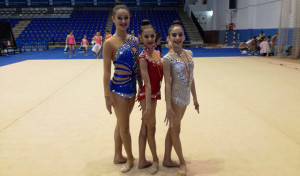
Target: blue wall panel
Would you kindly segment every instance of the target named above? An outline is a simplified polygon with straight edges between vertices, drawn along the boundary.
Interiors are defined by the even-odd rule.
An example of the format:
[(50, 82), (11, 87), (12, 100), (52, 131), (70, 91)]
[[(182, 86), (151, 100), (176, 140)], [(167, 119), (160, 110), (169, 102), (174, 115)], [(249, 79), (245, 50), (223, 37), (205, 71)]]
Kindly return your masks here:
[(161, 5), (164, 6), (176, 6), (178, 3), (178, 1), (176, 0), (161, 0)]
[(27, 6), (27, 0), (9, 0), (9, 6)]
[(94, 4), (93, 0), (75, 0), (75, 6), (93, 6)]
[(140, 0), (140, 5), (143, 6), (157, 6), (157, 1), (155, 0)]
[(53, 5), (56, 6), (71, 6), (71, 0), (53, 0)]
[(31, 0), (31, 6), (49, 6), (49, 0)]
[(128, 6), (136, 6), (136, 0), (122, 0), (121, 2), (127, 5)]
[(98, 6), (114, 6), (114, 4), (115, 2), (111, 0), (98, 0), (97, 2)]

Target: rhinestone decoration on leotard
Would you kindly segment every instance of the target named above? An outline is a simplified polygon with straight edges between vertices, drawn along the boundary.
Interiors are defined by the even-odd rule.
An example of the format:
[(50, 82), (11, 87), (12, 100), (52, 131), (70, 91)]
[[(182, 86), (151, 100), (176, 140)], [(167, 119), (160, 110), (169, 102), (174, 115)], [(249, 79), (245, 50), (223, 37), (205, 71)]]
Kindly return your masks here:
[[(151, 99), (153, 100), (157, 100), (161, 99), (160, 89), (161, 87), (161, 83), (163, 75), (163, 70), (162, 65), (160, 59), (160, 54), (156, 51), (152, 51), (151, 55), (156, 55), (157, 59), (159, 59), (160, 60), (155, 60), (148, 55), (151, 54), (147, 52), (151, 50), (152, 49), (148, 49), (144, 47), (144, 48), (139, 57), (139, 58), (143, 58), (148, 63), (147, 65), (148, 73), (150, 81), (151, 87)], [(145, 86), (143, 86), (139, 95), (138, 99), (139, 101), (145, 98)]]
[[(176, 53), (171, 51), (166, 55), (163, 58), (164, 62), (170, 62), (171, 66), (171, 70), (172, 84), (172, 101), (176, 104), (180, 106), (185, 106), (189, 104), (190, 102), (190, 96), (191, 86), (188, 86), (188, 82), (192, 82), (193, 78), (193, 74), (194, 64), (192, 58), (192, 52), (188, 50), (185, 50), (189, 58), (190, 64), (189, 63), (190, 75), (189, 81), (188, 77), (186, 65), (179, 57)], [(181, 57), (185, 57), (184, 55)]]
[(115, 56), (115, 60), (113, 63), (115, 67), (114, 70), (115, 71), (112, 79), (110, 83), (110, 90), (115, 93), (123, 97), (130, 98), (134, 97), (136, 93), (136, 81), (139, 73), (137, 68), (138, 66), (138, 61), (137, 57), (139, 52), (138, 44), (134, 37), (130, 35), (130, 37), (122, 46), (118, 48), (116, 53)]

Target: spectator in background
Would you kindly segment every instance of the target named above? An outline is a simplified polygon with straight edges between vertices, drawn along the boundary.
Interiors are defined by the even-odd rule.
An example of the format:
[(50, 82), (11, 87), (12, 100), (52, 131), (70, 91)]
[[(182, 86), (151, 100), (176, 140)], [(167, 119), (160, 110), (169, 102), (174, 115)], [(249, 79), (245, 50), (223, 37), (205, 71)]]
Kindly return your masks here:
[(247, 44), (249, 50), (248, 53), (248, 55), (251, 55), (251, 52), (254, 52), (254, 55), (257, 55), (257, 37), (256, 36), (252, 36), (254, 37), (245, 43)]
[(97, 59), (101, 58), (100, 57), (101, 52), (102, 40), (102, 35), (101, 37), (100, 32), (97, 32), (95, 38), (94, 36), (95, 40), (95, 44), (93, 48), (92, 49), (96, 54), (97, 55)]
[(156, 50), (158, 50), (158, 48), (161, 54), (161, 34), (159, 31), (156, 35), (155, 43), (156, 45)]
[(246, 43), (247, 41), (246, 40), (242, 42), (239, 44), (239, 49), (241, 52), (245, 50), (247, 50), (247, 48), (248, 48)]
[(270, 44), (271, 38), (270, 34), (267, 38), (267, 40)]
[(270, 41), (271, 51), (273, 51), (273, 49), (274, 49), (276, 45), (276, 41), (275, 41), (278, 36), (278, 33), (273, 36), (272, 37)]
[(69, 32), (69, 36), (68, 34), (66, 40), (66, 45), (68, 45), (70, 50), (70, 59), (72, 56), (73, 53), (73, 56), (75, 56), (74, 52), (76, 43), (75, 38), (73, 34), (73, 32), (71, 29)]
[(109, 30), (105, 30), (105, 40), (109, 39), (112, 35), (111, 34)]
[(132, 30), (131, 33), (132, 36), (135, 36), (134, 30)]
[(95, 39), (95, 35), (97, 34), (93, 34), (92, 41), (91, 42), (92, 46), (92, 50), (94, 54), (95, 57), (96, 54), (93, 50), (94, 47), (96, 43)]
[(262, 30), (259, 35), (260, 39), (263, 37), (267, 37), (266, 36)]
[[(5, 50), (4, 49), (8, 48), (6, 47), (6, 45), (4, 44), (4, 41), (2, 41), (0, 40), (0, 57), (2, 55), (2, 50), (3, 50), (3, 52), (5, 52)], [(8, 53), (8, 52), (7, 52)], [(8, 54), (7, 54), (8, 55)]]
[(265, 39), (265, 37), (263, 37), (261, 38), (260, 49), (260, 54), (263, 56), (269, 56), (271, 52), (269, 44)]
[(86, 40), (86, 35), (84, 35), (81, 43), (81, 46), (84, 47), (84, 53), (86, 57), (87, 55), (87, 51), (89, 43), (87, 39)]

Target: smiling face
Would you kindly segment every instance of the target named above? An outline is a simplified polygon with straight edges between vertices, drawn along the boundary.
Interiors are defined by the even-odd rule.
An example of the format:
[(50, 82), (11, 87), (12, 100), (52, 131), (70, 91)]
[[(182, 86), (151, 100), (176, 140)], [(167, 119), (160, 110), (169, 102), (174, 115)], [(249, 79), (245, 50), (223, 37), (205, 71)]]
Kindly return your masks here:
[(148, 48), (152, 48), (154, 47), (155, 39), (155, 33), (153, 29), (154, 28), (148, 27), (150, 28), (143, 29), (143, 31), (141, 35), (140, 34), (140, 39), (142, 40), (145, 47)]
[(172, 47), (175, 48), (181, 48), (183, 44), (183, 42), (185, 39), (184, 31), (183, 31), (182, 27), (178, 26), (176, 26), (172, 28), (169, 35), (169, 38), (172, 43)]
[(130, 20), (130, 15), (128, 10), (126, 9), (119, 9), (115, 12), (117, 13), (113, 16), (112, 15), (112, 20), (116, 26), (117, 29), (122, 30), (127, 30), (125, 29), (129, 26)]

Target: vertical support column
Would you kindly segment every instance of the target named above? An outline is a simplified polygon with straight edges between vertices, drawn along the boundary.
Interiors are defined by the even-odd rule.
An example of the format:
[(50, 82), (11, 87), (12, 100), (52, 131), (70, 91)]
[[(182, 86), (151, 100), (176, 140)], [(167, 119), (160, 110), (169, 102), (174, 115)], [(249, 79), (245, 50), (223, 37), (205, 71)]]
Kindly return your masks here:
[(93, 0), (94, 6), (97, 6), (97, 0)]
[(217, 14), (218, 16), (217, 6), (217, 4), (218, 6), (217, 1), (213, 1), (212, 4), (213, 2), (213, 9), (212, 7), (213, 12), (212, 21), (212, 30), (217, 30)]
[(53, 4), (53, 0), (49, 0), (49, 5), (52, 6)]
[(227, 45), (228, 40), (227, 36), (228, 38), (228, 26), (226, 25), (225, 39), (225, 45)]
[(233, 26), (233, 42), (232, 43), (234, 47), (236, 44), (236, 39), (235, 34), (236, 36), (236, 32), (235, 23)]
[(74, 6), (75, 6), (75, 0), (71, 0), (71, 5)]
[(31, 6), (31, 0), (27, 0), (27, 6)]
[(247, 29), (251, 29), (249, 31), (249, 37), (247, 38), (252, 38), (253, 36), (252, 29), (255, 29), (256, 27), (256, 21), (255, 17), (257, 13), (256, 12), (257, 5), (257, 1), (249, 1), (248, 8), (248, 25)]
[(294, 33), (295, 34), (294, 37), (295, 40), (294, 45), (294, 53), (295, 59), (300, 58), (300, 11), (299, 13), (300, 7), (300, 2), (298, 0), (294, 0), (295, 4), (293, 5), (295, 5), (294, 9), (295, 7), (295, 12), (294, 16), (295, 14), (294, 29), (295, 30)]
[(9, 1), (7, 0), (5, 0), (5, 6), (9, 6)]
[(160, 6), (161, 4), (161, 0), (157, 0), (157, 5)]

